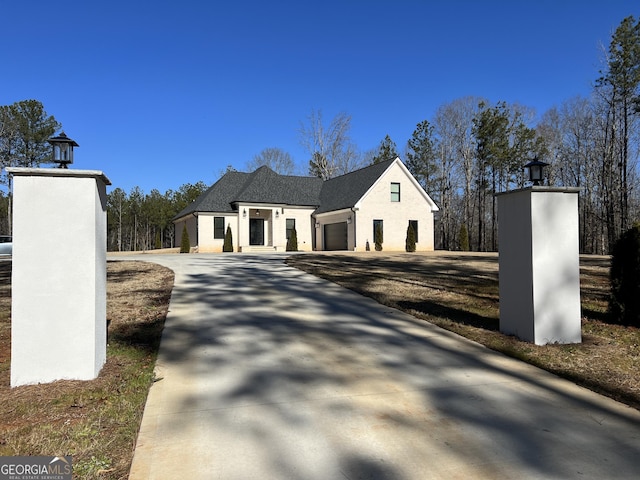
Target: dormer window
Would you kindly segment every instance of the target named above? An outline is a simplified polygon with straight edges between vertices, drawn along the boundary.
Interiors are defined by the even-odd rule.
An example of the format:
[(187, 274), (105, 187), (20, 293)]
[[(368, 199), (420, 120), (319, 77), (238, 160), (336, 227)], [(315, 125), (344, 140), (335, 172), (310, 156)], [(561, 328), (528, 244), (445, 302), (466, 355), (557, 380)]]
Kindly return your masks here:
[(391, 202), (400, 202), (400, 183), (391, 182), (391, 186), (390, 190), (391, 198)]

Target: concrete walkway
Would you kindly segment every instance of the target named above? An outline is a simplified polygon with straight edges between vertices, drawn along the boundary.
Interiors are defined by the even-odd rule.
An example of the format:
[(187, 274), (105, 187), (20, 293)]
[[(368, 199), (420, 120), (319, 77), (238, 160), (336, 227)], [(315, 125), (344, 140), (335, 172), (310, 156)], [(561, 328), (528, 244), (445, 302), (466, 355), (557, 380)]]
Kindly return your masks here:
[(340, 480), (371, 479), (567, 479), (638, 478), (640, 474), (640, 413), (540, 370), (494, 352), (424, 322), (283, 264), (285, 255), (178, 255), (129, 257), (166, 265), (176, 272), (176, 280), (158, 361), (157, 374), (161, 379), (150, 390), (129, 479), (213, 479), (236, 480), (261, 479)]

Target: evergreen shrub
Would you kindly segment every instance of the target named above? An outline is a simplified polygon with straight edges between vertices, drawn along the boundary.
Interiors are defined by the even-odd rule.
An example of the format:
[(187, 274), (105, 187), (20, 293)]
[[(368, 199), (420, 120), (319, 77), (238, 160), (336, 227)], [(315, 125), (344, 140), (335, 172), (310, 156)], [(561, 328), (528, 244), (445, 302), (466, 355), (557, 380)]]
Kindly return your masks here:
[(613, 247), (610, 273), (611, 287), (611, 293), (609, 301), (609, 316), (611, 322), (631, 326), (640, 326), (640, 223), (622, 234)]
[(409, 223), (409, 225), (407, 229), (406, 242), (406, 251), (409, 252), (415, 252), (416, 250), (416, 243), (415, 232), (413, 227), (411, 223)]
[(291, 234), (287, 242), (286, 247), (286, 251), (298, 251), (298, 247), (297, 234), (295, 227), (291, 230)]
[(190, 241), (187, 229), (185, 224), (183, 227), (180, 249), (180, 253), (190, 253)]
[(233, 252), (234, 250), (233, 245), (232, 232), (230, 226), (231, 225), (228, 225), (226, 230), (223, 247), (223, 252)]
[(378, 251), (382, 251), (383, 249), (382, 245), (383, 241), (382, 227), (379, 225), (376, 226), (374, 242), (375, 244), (375, 250)]

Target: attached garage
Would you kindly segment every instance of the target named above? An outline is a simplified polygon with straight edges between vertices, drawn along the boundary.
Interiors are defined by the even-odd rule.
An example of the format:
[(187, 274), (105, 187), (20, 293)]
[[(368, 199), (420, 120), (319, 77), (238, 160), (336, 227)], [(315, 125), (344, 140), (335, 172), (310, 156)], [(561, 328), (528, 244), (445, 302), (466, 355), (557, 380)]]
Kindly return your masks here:
[(324, 250), (332, 251), (339, 250), (348, 250), (347, 222), (339, 222), (341, 223), (324, 224)]

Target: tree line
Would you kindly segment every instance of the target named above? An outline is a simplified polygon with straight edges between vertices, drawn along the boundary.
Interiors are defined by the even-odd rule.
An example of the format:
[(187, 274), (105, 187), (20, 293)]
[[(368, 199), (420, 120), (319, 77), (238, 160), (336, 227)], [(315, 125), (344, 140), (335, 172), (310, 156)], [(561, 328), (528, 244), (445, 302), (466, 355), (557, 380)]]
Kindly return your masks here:
[(109, 251), (140, 251), (163, 248), (170, 248), (175, 246), (175, 232), (172, 219), (209, 187), (202, 182), (198, 182), (194, 184), (186, 183), (176, 190), (168, 190), (162, 195), (156, 188), (146, 195), (139, 187), (134, 187), (128, 194), (120, 188), (116, 188), (107, 194), (107, 242)]
[[(500, 101), (494, 104), (483, 98), (465, 97), (439, 107), (432, 118), (417, 125), (405, 147), (402, 157), (411, 172), (440, 207), (436, 236), (436, 247), (449, 250), (466, 249), (481, 251), (497, 251), (497, 216), (495, 194), (526, 185), (523, 165), (536, 158), (549, 164), (546, 183), (551, 186), (575, 186), (581, 188), (579, 199), (580, 249), (582, 253), (608, 254), (618, 237), (640, 218), (640, 185), (638, 181), (638, 159), (640, 143), (640, 21), (631, 16), (624, 19), (613, 34), (599, 75), (589, 96), (572, 98), (544, 113), (535, 125), (535, 112), (526, 106)], [(348, 138), (349, 115), (341, 114), (324, 128), (319, 113), (313, 112), (301, 130), (309, 156), (309, 173), (326, 179), (367, 163), (374, 163), (395, 157), (399, 152), (395, 143), (387, 134), (376, 149), (358, 157)]]
[[(127, 194), (119, 187), (108, 193), (107, 204), (108, 236), (108, 249), (112, 251), (125, 251), (167, 247), (173, 246), (174, 236), (172, 218), (208, 187), (203, 182), (192, 184), (185, 184), (175, 191), (170, 190), (161, 195), (156, 189), (146, 194), (137, 187)], [(0, 190), (0, 234), (11, 234), (12, 205), (11, 178), (6, 171), (6, 167), (38, 167), (44, 164), (52, 163), (52, 147), (47, 141), (63, 127), (54, 117), (46, 112), (42, 103), (36, 100), (31, 99), (16, 102), (10, 105), (0, 107), (0, 185), (5, 188)]]
[[(616, 239), (634, 223), (640, 220), (640, 192), (638, 178), (638, 156), (640, 152), (640, 21), (631, 16), (623, 20), (613, 35), (591, 94), (587, 97), (575, 97), (545, 112), (538, 120), (532, 108), (500, 101), (493, 103), (481, 97), (464, 97), (440, 106), (432, 117), (417, 124), (402, 152), (388, 134), (372, 151), (360, 152), (349, 136), (352, 117), (343, 111), (326, 123), (321, 111), (313, 111), (300, 125), (299, 138), (308, 155), (307, 174), (328, 179), (368, 165), (400, 156), (418, 181), (440, 207), (436, 230), (436, 248), (451, 250), (497, 251), (497, 216), (495, 194), (524, 186), (527, 182), (523, 166), (535, 158), (548, 163), (547, 184), (553, 186), (576, 186), (581, 188), (579, 198), (580, 251), (584, 253), (608, 254)], [(208, 187), (199, 182), (162, 193), (154, 189), (147, 194), (137, 187), (127, 193), (117, 187), (108, 194), (108, 246), (110, 250), (141, 250), (175, 246), (172, 218)], [(45, 141), (62, 127), (36, 100), (27, 100), (8, 106), (0, 106), (0, 166), (37, 166), (50, 160), (51, 151)], [(244, 166), (249, 171), (266, 164), (279, 174), (300, 173), (291, 155), (279, 148), (265, 148)], [(0, 183), (9, 186), (8, 192), (0, 191), (0, 233), (11, 232), (10, 218), (11, 200), (9, 180), (3, 167)]]

